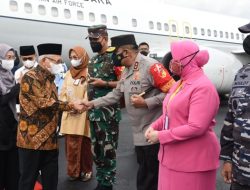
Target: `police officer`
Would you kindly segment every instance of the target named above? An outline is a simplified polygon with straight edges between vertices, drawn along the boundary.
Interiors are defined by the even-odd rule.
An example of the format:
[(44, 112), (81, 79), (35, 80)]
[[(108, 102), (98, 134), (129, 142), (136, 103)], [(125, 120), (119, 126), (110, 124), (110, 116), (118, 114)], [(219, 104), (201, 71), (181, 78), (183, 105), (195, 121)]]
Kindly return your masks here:
[[(232, 91), (229, 98), (228, 105), (228, 111), (224, 123), (221, 134), (220, 143), (221, 141), (221, 150), (220, 159), (224, 161), (221, 173), (226, 183), (231, 183), (231, 190), (250, 190), (250, 172), (249, 168), (250, 158), (250, 122), (249, 124), (250, 116), (250, 62), (241, 68), (235, 76), (235, 80), (232, 87)], [(250, 34), (243, 40), (243, 47), (246, 53), (250, 56)], [(239, 31), (243, 33), (250, 33), (250, 23), (239, 28)]]
[(148, 55), (150, 51), (149, 50), (149, 44), (145, 42), (141, 42), (139, 45), (139, 49), (140, 53), (146, 56)]
[(159, 146), (159, 144), (151, 144), (147, 142), (144, 133), (153, 121), (157, 119), (161, 114), (161, 105), (166, 93), (170, 88), (174, 82), (174, 81), (162, 64), (151, 58), (144, 56), (139, 53), (138, 46), (136, 43), (134, 35), (129, 34), (127, 35), (122, 35), (111, 38), (112, 46), (116, 47), (116, 51), (113, 60), (116, 65), (124, 65), (125, 67), (120, 80), (114, 90), (105, 96), (94, 100), (90, 102), (82, 102), (86, 107), (86, 109), (90, 109), (93, 107), (96, 109), (104, 106), (111, 105), (119, 101), (120, 97), (124, 95), (127, 112), (132, 122), (133, 136), (137, 157), (137, 161), (139, 165), (137, 176), (137, 190), (157, 190), (158, 170), (158, 161), (157, 157)]
[[(97, 172), (96, 176), (98, 183), (96, 190), (100, 190), (111, 189), (115, 181), (116, 169), (116, 154), (117, 146), (118, 142), (119, 122), (121, 118), (120, 108), (118, 103), (111, 105), (100, 108), (93, 109), (88, 112), (90, 123), (93, 157), (96, 167)], [(107, 27), (104, 25), (95, 25), (88, 28), (88, 36), (90, 43), (93, 52), (97, 53), (90, 61), (88, 67), (88, 71), (90, 76), (89, 80), (88, 93), (89, 100), (94, 100), (100, 97), (104, 96), (111, 91), (116, 85), (118, 78), (112, 59), (113, 52), (114, 48), (108, 48), (108, 38)]]

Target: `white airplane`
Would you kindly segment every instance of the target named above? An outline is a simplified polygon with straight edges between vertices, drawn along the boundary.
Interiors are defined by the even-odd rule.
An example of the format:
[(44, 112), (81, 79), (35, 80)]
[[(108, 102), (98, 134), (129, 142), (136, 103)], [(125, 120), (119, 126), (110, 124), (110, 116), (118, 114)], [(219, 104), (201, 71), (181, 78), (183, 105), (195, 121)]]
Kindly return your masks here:
[(20, 45), (35, 45), (50, 42), (63, 44), (63, 55), (67, 58), (69, 49), (76, 45), (81, 45), (92, 55), (88, 40), (84, 38), (87, 36), (87, 27), (96, 24), (105, 24), (108, 28), (109, 37), (129, 33), (134, 34), (138, 43), (145, 41), (150, 44), (151, 57), (159, 58), (169, 51), (170, 42), (179, 39), (192, 39), (198, 42), (204, 49), (208, 49), (210, 53), (210, 61), (204, 68), (205, 72), (215, 85), (219, 93), (228, 93), (231, 89), (232, 83), (237, 70), (242, 67), (242, 63), (246, 63), (246, 56), (242, 48), (242, 42), (246, 35), (240, 33), (236, 28), (247, 23), (249, 20), (201, 11), (172, 6), (169, 5), (160, 0), (149, 1), (143, 0), (43, 0), (1, 0), (0, 5), (0, 29), (1, 43), (8, 43), (18, 50)]

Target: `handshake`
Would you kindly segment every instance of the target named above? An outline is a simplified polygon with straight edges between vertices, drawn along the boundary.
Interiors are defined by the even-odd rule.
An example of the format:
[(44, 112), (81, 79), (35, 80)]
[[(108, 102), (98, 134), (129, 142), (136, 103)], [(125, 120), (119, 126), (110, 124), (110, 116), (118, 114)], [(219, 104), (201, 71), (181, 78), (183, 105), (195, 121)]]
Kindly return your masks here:
[(94, 105), (91, 101), (83, 100), (78, 100), (76, 101), (71, 102), (70, 101), (69, 106), (72, 108), (70, 112), (71, 113), (75, 114), (80, 113), (80, 114), (88, 110), (93, 108), (94, 106)]

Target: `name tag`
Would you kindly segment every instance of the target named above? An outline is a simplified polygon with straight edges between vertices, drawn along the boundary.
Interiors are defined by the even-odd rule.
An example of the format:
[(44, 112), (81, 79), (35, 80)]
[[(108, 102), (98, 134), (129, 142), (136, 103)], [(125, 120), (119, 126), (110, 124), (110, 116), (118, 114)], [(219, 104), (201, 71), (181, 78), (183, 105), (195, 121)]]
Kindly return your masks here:
[(78, 86), (80, 84), (81, 80), (82, 79), (76, 79), (75, 81), (74, 79), (73, 85)]
[(166, 114), (165, 120), (165, 124), (163, 129), (166, 130), (168, 129), (168, 124), (169, 120), (167, 115)]
[(132, 80), (130, 81), (129, 92), (132, 93), (141, 93), (141, 84), (139, 80)]

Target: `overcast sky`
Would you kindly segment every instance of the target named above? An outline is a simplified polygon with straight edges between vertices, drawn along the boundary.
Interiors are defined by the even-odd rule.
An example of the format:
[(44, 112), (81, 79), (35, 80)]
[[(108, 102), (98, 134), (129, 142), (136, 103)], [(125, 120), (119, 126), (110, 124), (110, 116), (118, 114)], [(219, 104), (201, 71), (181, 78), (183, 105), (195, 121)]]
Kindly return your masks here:
[(181, 6), (191, 8), (197, 8), (201, 10), (212, 11), (218, 13), (226, 14), (228, 15), (246, 18), (249, 19), (249, 23), (250, 21), (250, 0), (159, 0), (157, 1), (166, 2), (174, 5)]

